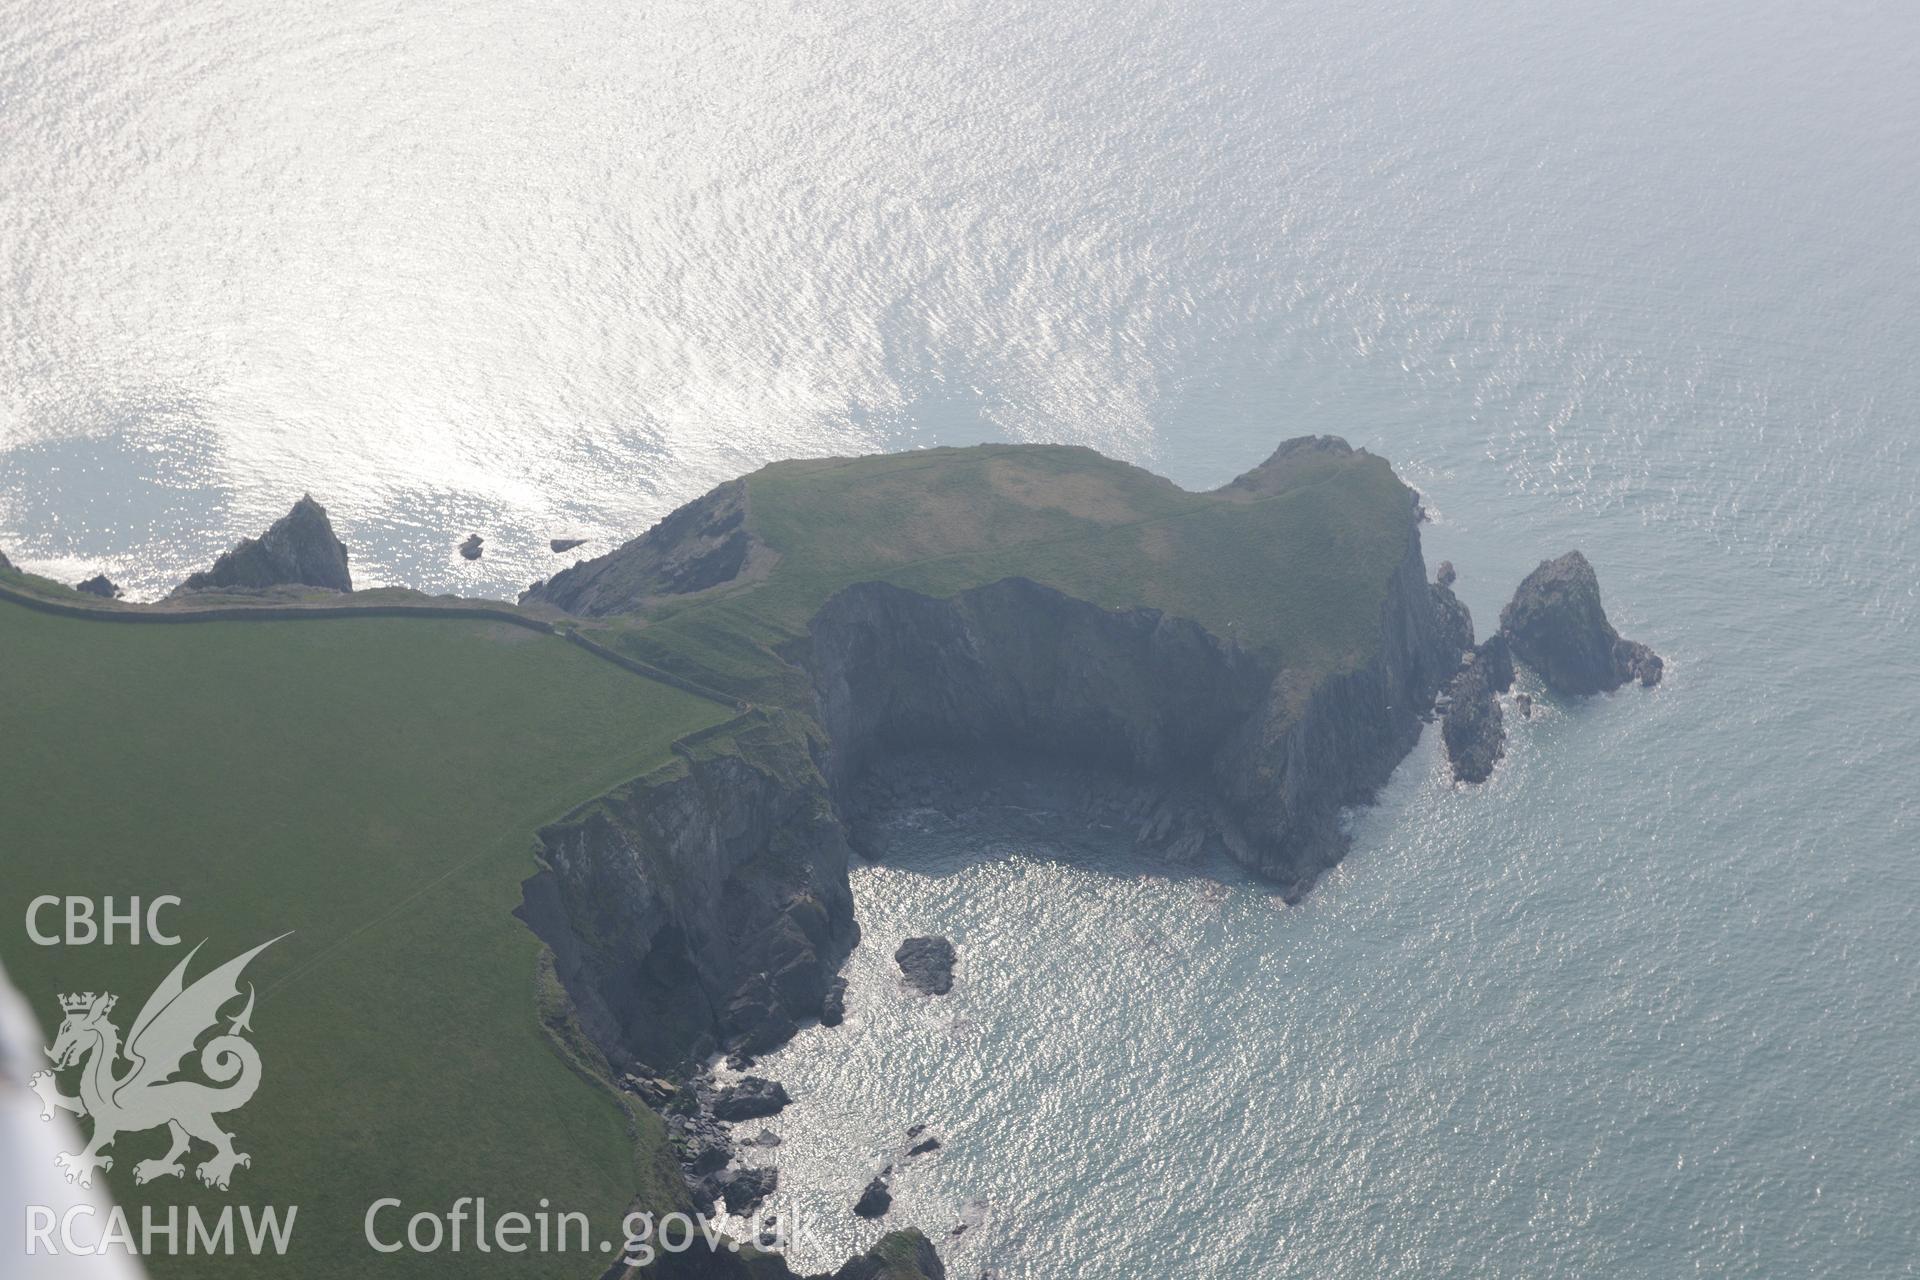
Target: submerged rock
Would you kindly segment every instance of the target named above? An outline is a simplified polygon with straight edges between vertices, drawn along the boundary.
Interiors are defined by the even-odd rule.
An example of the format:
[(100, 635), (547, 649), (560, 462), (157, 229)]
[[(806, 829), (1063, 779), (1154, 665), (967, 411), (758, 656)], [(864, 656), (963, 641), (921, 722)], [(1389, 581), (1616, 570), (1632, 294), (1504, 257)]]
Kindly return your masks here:
[(477, 533), (472, 533), (458, 548), (460, 556), (470, 561), (477, 560), (483, 556), (483, 540)]
[(717, 1119), (733, 1122), (773, 1115), (783, 1109), (791, 1100), (781, 1083), (750, 1075), (719, 1091), (710, 1110)]
[(1513, 654), (1537, 671), (1550, 689), (1567, 696), (1610, 691), (1633, 679), (1648, 687), (1660, 682), (1664, 663), (1648, 646), (1621, 638), (1606, 617), (1595, 572), (1578, 550), (1541, 564), (1523, 581), (1501, 616), (1501, 631), (1511, 645)]
[(114, 599), (120, 596), (121, 590), (109, 579), (103, 573), (76, 584), (77, 591), (108, 599)]
[(347, 549), (334, 534), (325, 509), (306, 494), (258, 539), (244, 539), (218, 558), (210, 569), (191, 575), (176, 591), (237, 588), (258, 589), (282, 585), (304, 585), (345, 592), (352, 590)]
[(908, 937), (896, 950), (895, 959), (907, 983), (926, 996), (943, 995), (952, 989), (956, 951), (950, 940), (937, 936)]

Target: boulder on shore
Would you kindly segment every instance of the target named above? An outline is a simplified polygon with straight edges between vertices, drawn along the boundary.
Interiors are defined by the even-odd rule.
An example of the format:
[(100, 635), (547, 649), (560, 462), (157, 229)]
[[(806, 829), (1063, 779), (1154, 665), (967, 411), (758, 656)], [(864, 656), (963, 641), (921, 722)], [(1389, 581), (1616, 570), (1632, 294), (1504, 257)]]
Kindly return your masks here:
[(778, 1174), (775, 1168), (754, 1166), (737, 1168), (719, 1175), (716, 1179), (721, 1198), (730, 1214), (742, 1215), (750, 1212), (773, 1194), (778, 1185)]
[(937, 936), (908, 937), (896, 950), (895, 959), (907, 983), (926, 996), (944, 995), (952, 989), (956, 950), (949, 939)]
[(306, 494), (258, 539), (244, 539), (218, 558), (210, 569), (191, 575), (175, 592), (209, 589), (260, 589), (283, 585), (304, 585), (345, 592), (352, 590), (347, 549), (334, 534), (325, 509)]
[(100, 574), (76, 584), (77, 591), (108, 599), (119, 598), (121, 589), (103, 574)]
[(718, 1092), (710, 1110), (713, 1117), (724, 1121), (733, 1122), (773, 1115), (783, 1109), (792, 1100), (780, 1083), (749, 1074)]
[(1544, 562), (1523, 581), (1501, 615), (1501, 629), (1515, 656), (1537, 671), (1549, 688), (1566, 696), (1612, 691), (1631, 679), (1649, 687), (1660, 682), (1664, 662), (1645, 645), (1621, 638), (1608, 620), (1602, 606), (1596, 573), (1577, 549), (1557, 559)]

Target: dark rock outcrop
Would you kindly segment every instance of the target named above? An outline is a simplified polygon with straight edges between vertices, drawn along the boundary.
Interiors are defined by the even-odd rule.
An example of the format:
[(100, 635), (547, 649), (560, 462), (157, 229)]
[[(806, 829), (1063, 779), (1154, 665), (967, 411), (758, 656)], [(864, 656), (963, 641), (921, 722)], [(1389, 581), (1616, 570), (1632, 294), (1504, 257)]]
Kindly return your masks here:
[(757, 1052), (774, 1047), (823, 1010), (830, 982), (858, 936), (846, 874), (849, 853), (844, 832), (800, 736), (756, 713), (764, 726), (731, 725), (736, 750), (675, 764), (623, 786), (541, 831), (537, 853), (544, 869), (524, 884), (520, 914), (548, 944), (581, 1026), (619, 1067), (638, 1060), (663, 1065), (722, 1045)]
[(720, 1196), (730, 1214), (741, 1215), (751, 1212), (778, 1188), (778, 1171), (769, 1167), (740, 1167), (721, 1174), (717, 1179)]
[(557, 555), (584, 545), (587, 540), (578, 538), (558, 538), (550, 540), (550, 550)]
[(1451, 588), (1457, 580), (1457, 573), (1451, 561), (1443, 559), (1437, 567), (1435, 575), (1435, 582), (1441, 586)]
[(75, 590), (84, 593), (107, 599), (114, 599), (119, 597), (121, 593), (120, 588), (104, 575), (100, 574), (76, 584)]
[(1495, 664), (1478, 652), (1469, 653), (1461, 668), (1448, 687), (1448, 708), (1443, 720), (1443, 738), (1455, 780), (1473, 783), (1485, 782), (1504, 749), (1503, 715), (1495, 695)]
[(1544, 562), (1523, 581), (1501, 616), (1501, 631), (1510, 644), (1514, 655), (1538, 672), (1549, 688), (1560, 694), (1574, 696), (1610, 691), (1633, 679), (1648, 687), (1660, 682), (1664, 662), (1646, 646), (1620, 637), (1605, 615), (1595, 571), (1577, 549), (1557, 559)]
[(846, 996), (848, 985), (845, 978), (836, 976), (829, 982), (827, 991), (822, 1003), (820, 1019), (822, 1025), (828, 1027), (839, 1026), (844, 1021), (846, 1012)]
[(307, 494), (258, 539), (244, 539), (231, 550), (220, 556), (209, 570), (193, 574), (175, 592), (212, 589), (260, 589), (283, 585), (303, 585), (345, 592), (352, 589), (346, 548), (335, 536), (325, 509)]
[(645, 534), (600, 557), (581, 562), (521, 594), (520, 603), (546, 603), (579, 615), (598, 616), (632, 611), (649, 600), (701, 591), (733, 580), (770, 562), (774, 553), (756, 540), (747, 528), (747, 484), (736, 479), (675, 510)]
[(875, 1219), (885, 1215), (891, 1207), (892, 1199), (887, 1178), (887, 1172), (883, 1171), (869, 1182), (854, 1206), (853, 1211), (857, 1216), (867, 1219)]
[(780, 1082), (749, 1075), (719, 1091), (711, 1107), (712, 1115), (721, 1121), (734, 1122), (774, 1115), (786, 1107), (791, 1100)]
[(865, 1254), (851, 1260), (826, 1280), (946, 1280), (947, 1273), (930, 1242), (916, 1229), (891, 1232)]
[(894, 957), (906, 983), (924, 995), (944, 995), (951, 991), (956, 954), (953, 944), (945, 937), (922, 936), (906, 938), (898, 947)]
[(927, 1137), (916, 1143), (909, 1148), (907, 1154), (911, 1157), (930, 1153), (940, 1149), (942, 1145), (938, 1139), (933, 1137)]
[(461, 543), (458, 549), (460, 555), (467, 560), (472, 561), (480, 559), (483, 554), (483, 539), (476, 533), (472, 533)]
[(11, 561), (7, 558), (3, 551), (0, 551), (0, 570), (17, 572), (18, 571)]

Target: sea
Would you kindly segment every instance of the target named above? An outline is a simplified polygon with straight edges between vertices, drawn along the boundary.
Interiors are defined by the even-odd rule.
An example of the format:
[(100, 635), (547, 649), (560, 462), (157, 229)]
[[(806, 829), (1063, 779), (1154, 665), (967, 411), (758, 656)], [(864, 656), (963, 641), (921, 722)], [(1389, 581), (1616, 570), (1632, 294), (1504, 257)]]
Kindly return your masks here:
[[(842, 0), (346, 0), (301, 7), (226, 0), (0, 1), (0, 550), (65, 582), (100, 573), (149, 600), (311, 491), (351, 548), (355, 581), (505, 599), (579, 555), (605, 551), (719, 481), (776, 459), (1006, 440), (1084, 443), (1202, 489), (1227, 481), (1293, 434), (1333, 433), (1388, 457), (1425, 498), (1427, 562), (1451, 559), (1482, 634), (1532, 565), (1577, 546), (1595, 563), (1615, 623), (1668, 658), (1659, 689), (1536, 703), (1488, 785), (1452, 785), (1430, 730), (1374, 803), (1351, 812), (1352, 853), (1298, 906), (1225, 866), (1159, 866), (1096, 834), (1045, 842), (938, 814), (900, 814), (890, 857), (853, 873), (862, 930), (845, 1026), (808, 1030), (760, 1064), (797, 1098), (769, 1127), (802, 1266), (827, 1268), (894, 1226), (919, 1225), (963, 1277), (1897, 1277), (1920, 1272), (1920, 219), (1920, 7), (1907, 0), (1620, 0), (1616, 3)], [(930, 1000), (900, 990), (892, 948), (922, 932), (951, 936), (961, 957), (953, 994)], [(848, 1212), (862, 1185), (890, 1163), (895, 1208), (876, 1224)], [(941, 1148), (902, 1155), (914, 1124)]]

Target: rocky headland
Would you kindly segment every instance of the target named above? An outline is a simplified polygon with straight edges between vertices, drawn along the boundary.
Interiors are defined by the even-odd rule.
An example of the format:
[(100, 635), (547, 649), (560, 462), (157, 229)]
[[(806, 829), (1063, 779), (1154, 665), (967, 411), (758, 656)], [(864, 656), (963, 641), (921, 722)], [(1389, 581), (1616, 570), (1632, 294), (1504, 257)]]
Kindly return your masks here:
[[(658, 1115), (693, 1201), (747, 1211), (773, 1191), (777, 1177), (747, 1159), (728, 1126), (775, 1113), (788, 1099), (778, 1082), (748, 1075), (723, 1085), (712, 1074), (722, 1054), (740, 1071), (813, 1020), (832, 1027), (848, 1016), (841, 966), (859, 938), (847, 873), (854, 856), (885, 852), (870, 835), (899, 808), (994, 806), (1130, 833), (1137, 850), (1167, 860), (1231, 859), (1295, 900), (1347, 852), (1341, 810), (1370, 800), (1438, 712), (1454, 776), (1471, 783), (1489, 778), (1504, 750), (1504, 710), (1519, 661), (1562, 697), (1659, 682), (1662, 660), (1607, 621), (1593, 568), (1575, 551), (1531, 573), (1481, 644), (1448, 563), (1430, 581), (1421, 550), (1422, 505), (1384, 461), (1333, 437), (1302, 437), (1221, 489), (1197, 494), (1084, 449), (1007, 445), (777, 464), (712, 490), (613, 552), (574, 564), (521, 596), (541, 625), (618, 662), (734, 708), (731, 720), (676, 741), (671, 762), (611, 790), (541, 830), (518, 913), (545, 944), (570, 1018), (638, 1102)], [(246, 539), (176, 591), (244, 594), (294, 586), (351, 591), (346, 551), (309, 496), (258, 539)], [(940, 1275), (925, 1238), (898, 1232), (839, 1276)], [(907, 985), (931, 996), (951, 989), (955, 951), (947, 939), (912, 938), (897, 956)], [(787, 1276), (777, 1260), (712, 1259), (688, 1274)], [(885, 1173), (866, 1208), (884, 1214)]]
[(307, 494), (257, 539), (244, 539), (217, 558), (212, 567), (189, 576), (173, 594), (195, 591), (260, 590), (280, 586), (307, 586), (342, 592), (352, 591), (347, 549), (335, 535), (325, 509)]

